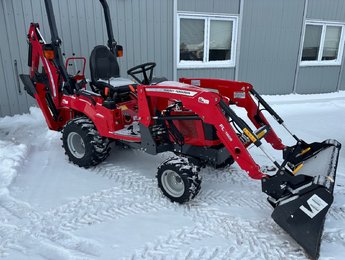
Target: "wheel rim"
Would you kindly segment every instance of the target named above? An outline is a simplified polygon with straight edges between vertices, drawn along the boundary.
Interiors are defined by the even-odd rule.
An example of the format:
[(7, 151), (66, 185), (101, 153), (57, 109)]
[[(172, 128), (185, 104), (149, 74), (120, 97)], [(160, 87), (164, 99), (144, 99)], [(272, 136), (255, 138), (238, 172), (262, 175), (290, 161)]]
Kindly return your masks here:
[(164, 171), (161, 178), (162, 184), (163, 187), (168, 194), (174, 197), (180, 197), (184, 194), (185, 190), (185, 186), (183, 181), (181, 177), (174, 171), (170, 170), (165, 170), (167, 171)]
[(79, 159), (85, 156), (85, 146), (84, 142), (82, 138), (79, 134), (75, 132), (71, 132), (68, 136), (67, 140), (67, 144), (69, 149), (73, 156)]

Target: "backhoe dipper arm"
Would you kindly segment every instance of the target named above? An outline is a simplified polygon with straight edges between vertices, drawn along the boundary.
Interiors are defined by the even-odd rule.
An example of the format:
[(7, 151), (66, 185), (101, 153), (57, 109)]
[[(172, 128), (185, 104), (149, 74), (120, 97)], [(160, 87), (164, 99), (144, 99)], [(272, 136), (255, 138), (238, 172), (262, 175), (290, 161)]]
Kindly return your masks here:
[[(138, 86), (138, 102), (140, 123), (147, 127), (153, 124), (153, 123), (149, 101), (151, 97), (157, 97), (169, 99), (175, 99), (181, 101), (184, 107), (194, 112), (206, 123), (213, 125), (217, 131), (217, 135), (230, 153), (242, 169), (249, 173), (250, 178), (259, 179), (265, 176), (260, 170), (260, 167), (255, 162), (239, 138), (229, 122), (227, 116), (224, 114), (222, 106), (227, 106), (218, 94), (212, 92), (206, 91), (201, 88), (186, 85), (185, 88), (169, 86), (163, 86), (161, 85), (156, 87), (150, 86)], [(260, 145), (260, 141), (255, 136), (251, 130), (247, 128), (247, 135), (250, 135), (256, 145)], [(244, 129), (246, 127), (239, 122), (239, 126)]]

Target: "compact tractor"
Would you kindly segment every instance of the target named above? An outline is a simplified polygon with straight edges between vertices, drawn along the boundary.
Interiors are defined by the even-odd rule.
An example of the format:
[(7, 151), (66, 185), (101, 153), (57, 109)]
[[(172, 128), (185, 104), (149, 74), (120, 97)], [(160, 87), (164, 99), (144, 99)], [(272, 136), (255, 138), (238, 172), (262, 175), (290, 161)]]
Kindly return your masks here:
[[(117, 59), (123, 54), (123, 48), (114, 40), (109, 8), (106, 0), (99, 0), (103, 7), (108, 37), (107, 45), (96, 46), (91, 53), (89, 60), (91, 79), (87, 80), (84, 74), (86, 62), (84, 57), (71, 57), (65, 60), (62, 53), (51, 0), (44, 0), (51, 34), (51, 42), (47, 43), (41, 34), (39, 24), (31, 22), (28, 34), (28, 58), (29, 74), (20, 76), (28, 94), (35, 98), (45, 118), (49, 129), (62, 132), (63, 147), (70, 161), (81, 167), (95, 166), (105, 160), (109, 155), (111, 142), (128, 147), (141, 150), (152, 155), (169, 151), (177, 156), (166, 160), (158, 167), (157, 176), (158, 186), (166, 197), (174, 202), (185, 203), (194, 198), (200, 190), (201, 180), (199, 173), (200, 168), (206, 165), (217, 167), (225, 166), (236, 162), (251, 178), (261, 180), (263, 190), (268, 196), (268, 201), (274, 209), (272, 216), (275, 222), (294, 238), (312, 258), (318, 258), (325, 217), (333, 201), (333, 194), (337, 165), (341, 144), (335, 140), (326, 140), (322, 142), (307, 143), (291, 133), (285, 125), (283, 120), (248, 83), (217, 79), (197, 78), (180, 78), (178, 82), (152, 76), (155, 62), (145, 63), (132, 68), (127, 71), (133, 80), (121, 77)], [(276, 171), (271, 174), (264, 173), (248, 151), (249, 146), (257, 146), (271, 160)], [(266, 111), (297, 140), (294, 146), (285, 146), (261, 111)], [(278, 163), (261, 144), (264, 138), (274, 149), (282, 151), (282, 160)], [(74, 74), (68, 73), (68, 62), (80, 60), (84, 67)], [(236, 113), (234, 107), (244, 108), (253, 126), (251, 127)]]

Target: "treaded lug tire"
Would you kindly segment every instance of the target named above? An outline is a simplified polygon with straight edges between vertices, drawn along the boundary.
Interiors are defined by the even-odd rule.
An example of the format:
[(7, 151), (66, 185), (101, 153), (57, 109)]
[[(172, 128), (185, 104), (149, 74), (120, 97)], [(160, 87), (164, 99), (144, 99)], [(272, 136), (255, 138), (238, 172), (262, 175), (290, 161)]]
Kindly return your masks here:
[[(189, 162), (187, 158), (183, 157), (174, 157), (168, 159), (161, 164), (158, 168), (157, 175), (158, 186), (161, 190), (164, 195), (169, 198), (172, 202), (176, 202), (182, 204), (188, 202), (196, 196), (200, 190), (202, 180), (200, 174), (199, 176), (200, 167), (194, 165)], [(173, 180), (174, 184), (169, 185), (169, 180)]]
[[(85, 117), (79, 117), (71, 120), (65, 125), (62, 131), (62, 137), (61, 139), (63, 143), (62, 147), (65, 149), (65, 153), (71, 162), (81, 167), (87, 168), (98, 164), (105, 160), (110, 154), (109, 140), (100, 136), (94, 124), (89, 118)], [(76, 142), (81, 139), (82, 147)], [(73, 139), (78, 140), (73, 143)], [(78, 145), (78, 149), (72, 149), (77, 147)], [(75, 151), (79, 149), (79, 153)]]

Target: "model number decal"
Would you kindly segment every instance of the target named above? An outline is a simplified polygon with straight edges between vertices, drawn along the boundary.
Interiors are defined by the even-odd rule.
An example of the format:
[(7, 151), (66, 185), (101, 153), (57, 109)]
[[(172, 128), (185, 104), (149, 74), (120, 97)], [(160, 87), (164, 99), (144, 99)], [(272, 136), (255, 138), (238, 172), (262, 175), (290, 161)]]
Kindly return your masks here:
[(177, 94), (188, 96), (194, 96), (198, 93), (194, 91), (191, 91), (180, 89), (161, 88), (146, 88), (145, 90), (149, 92), (163, 92)]
[(224, 132), (226, 136), (229, 140), (231, 143), (232, 141), (232, 139), (228, 132), (226, 131), (224, 126), (225, 125), (221, 124), (219, 125), (222, 131), (223, 132)]
[(307, 200), (308, 207), (311, 209), (307, 209), (304, 205), (300, 206), (300, 209), (307, 215), (311, 218), (315, 217), (319, 212), (321, 212), (324, 208), (328, 206), (328, 204), (318, 196), (315, 194)]
[(245, 99), (245, 92), (234, 92), (234, 98), (241, 99)]
[(198, 100), (199, 103), (205, 104), (209, 104), (211, 102), (209, 100), (202, 97), (199, 97)]

